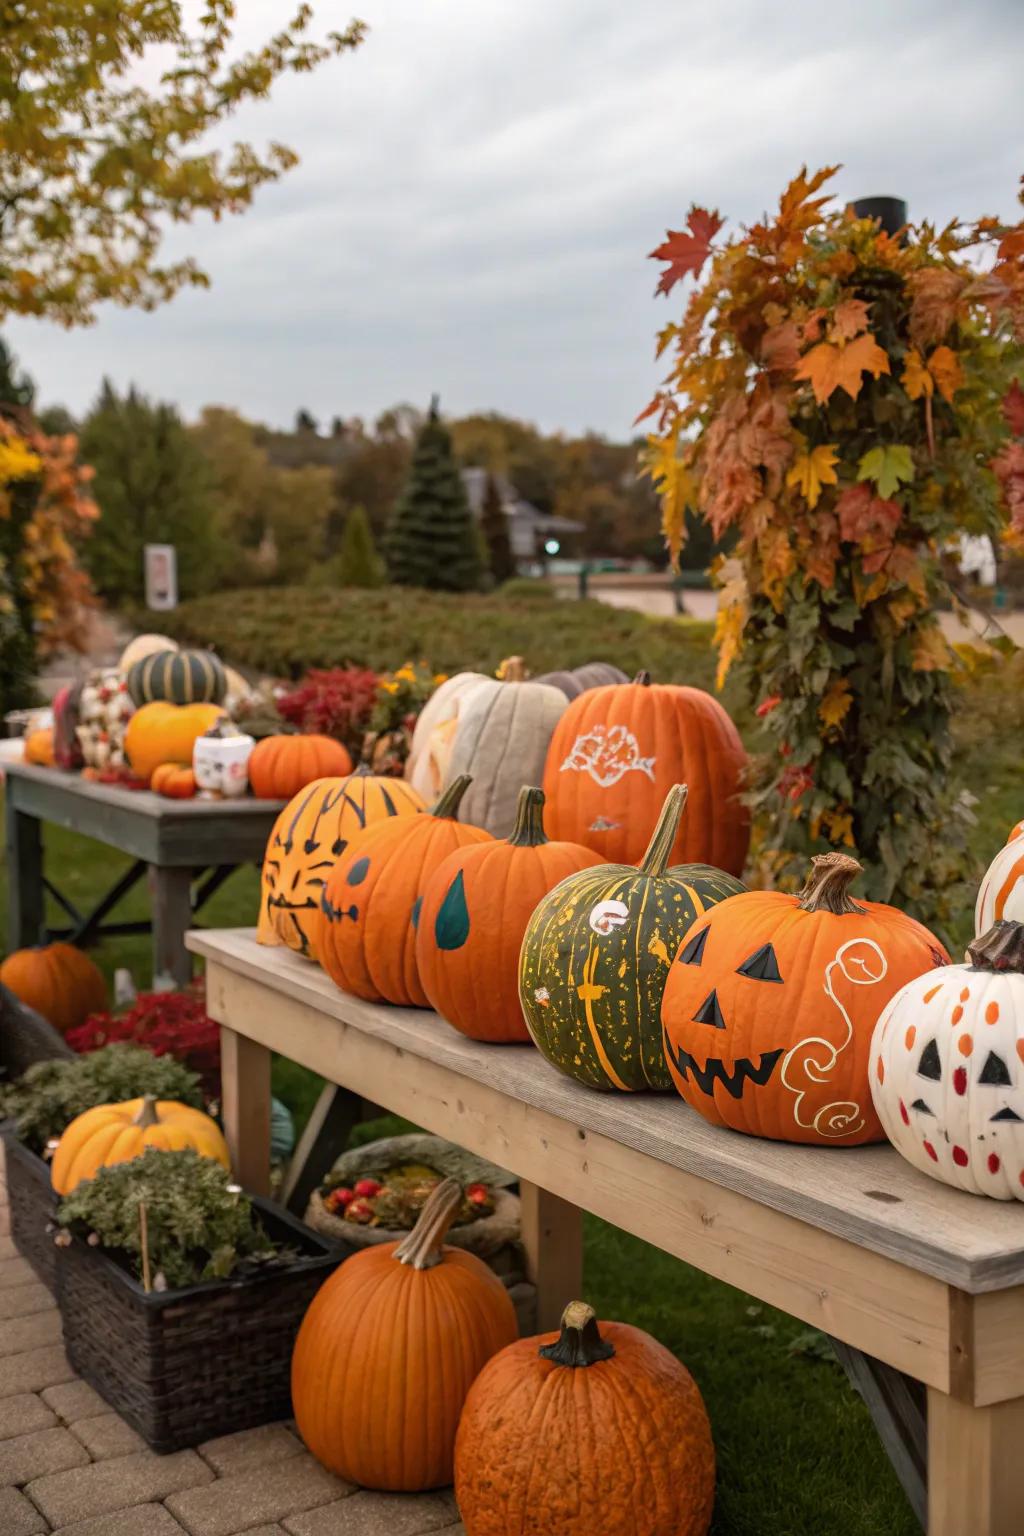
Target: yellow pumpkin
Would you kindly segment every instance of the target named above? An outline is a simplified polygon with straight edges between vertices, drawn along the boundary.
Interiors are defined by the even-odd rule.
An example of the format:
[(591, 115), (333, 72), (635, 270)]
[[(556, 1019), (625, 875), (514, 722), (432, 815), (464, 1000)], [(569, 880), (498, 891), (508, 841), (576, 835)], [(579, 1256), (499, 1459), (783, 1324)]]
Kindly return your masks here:
[(121, 1103), (100, 1105), (86, 1111), (70, 1122), (60, 1139), (52, 1160), (51, 1177), (54, 1190), (61, 1196), (69, 1194), (81, 1181), (92, 1178), (101, 1168), (132, 1160), (151, 1148), (171, 1151), (190, 1148), (230, 1168), (227, 1146), (218, 1125), (203, 1112), (175, 1101), (157, 1101), (150, 1095)]
[(209, 729), (224, 714), (218, 705), (205, 703), (179, 706), (165, 701), (156, 701), (137, 709), (129, 721), (125, 735), (125, 751), (134, 774), (148, 783), (156, 767), (169, 762), (191, 764), (194, 744), (197, 738)]

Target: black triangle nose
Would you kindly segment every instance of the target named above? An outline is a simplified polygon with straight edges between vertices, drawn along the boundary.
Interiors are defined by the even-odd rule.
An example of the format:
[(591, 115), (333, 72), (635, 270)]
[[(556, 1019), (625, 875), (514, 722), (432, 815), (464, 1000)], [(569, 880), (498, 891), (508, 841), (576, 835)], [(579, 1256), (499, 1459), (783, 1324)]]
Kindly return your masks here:
[(694, 1016), (694, 1021), (704, 1023), (719, 1029), (726, 1029), (726, 1024), (717, 997), (717, 992), (713, 989)]

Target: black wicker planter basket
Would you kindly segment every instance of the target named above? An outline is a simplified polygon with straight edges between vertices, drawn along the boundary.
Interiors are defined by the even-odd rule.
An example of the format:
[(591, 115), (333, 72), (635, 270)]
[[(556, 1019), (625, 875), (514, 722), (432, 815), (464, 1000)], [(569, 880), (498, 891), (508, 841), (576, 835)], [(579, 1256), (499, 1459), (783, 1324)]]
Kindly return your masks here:
[(54, 1245), (57, 1199), (52, 1189), (49, 1166), (45, 1161), (23, 1145), (14, 1134), (12, 1122), (0, 1122), (0, 1132), (4, 1141), (6, 1174), (12, 1238), (21, 1255), (29, 1262), (38, 1277), (52, 1293), (56, 1294), (56, 1270), (58, 1251)]
[(346, 1255), (279, 1208), (255, 1196), (252, 1201), (272, 1239), (301, 1252), (293, 1264), (235, 1280), (207, 1282), (190, 1288), (149, 1293), (110, 1257), (76, 1237), (68, 1247), (57, 1249), (57, 1294), (63, 1320), (65, 1345), (70, 1364), (140, 1433), (153, 1450), (165, 1453), (291, 1415), (290, 1362), (297, 1330), (316, 1291)]

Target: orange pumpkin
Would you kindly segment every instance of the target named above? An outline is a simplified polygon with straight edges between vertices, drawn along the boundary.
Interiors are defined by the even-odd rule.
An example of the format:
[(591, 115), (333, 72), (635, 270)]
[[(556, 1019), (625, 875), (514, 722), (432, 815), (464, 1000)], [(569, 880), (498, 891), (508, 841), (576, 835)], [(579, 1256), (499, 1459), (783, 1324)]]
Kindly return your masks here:
[(54, 730), (51, 726), (29, 730), (24, 739), (23, 755), (25, 763), (50, 767), (55, 766)]
[(414, 1231), (401, 1243), (369, 1247), (346, 1261), (318, 1291), (301, 1325), (292, 1359), (292, 1399), (297, 1426), (308, 1448), (331, 1471), (366, 1488), (413, 1492), (446, 1485), (452, 1481), (454, 1444), (460, 1413), (472, 1382), (487, 1360), (517, 1337), (515, 1311), (503, 1284), (481, 1259), (464, 1250), (444, 1245), (444, 1237), (463, 1196), (458, 1182), (448, 1179), (439, 1184), (425, 1203)]
[(201, 1111), (174, 1101), (157, 1101), (152, 1094), (129, 1101), (96, 1106), (76, 1116), (63, 1131), (53, 1157), (50, 1182), (59, 1196), (69, 1195), (81, 1181), (93, 1178), (100, 1169), (137, 1158), (150, 1148), (172, 1151), (190, 1148), (231, 1168), (226, 1142), (216, 1122)]
[(191, 767), (177, 763), (163, 763), (155, 769), (150, 780), (150, 787), (152, 791), (170, 798), (190, 798), (196, 795), (196, 782), (194, 773)]
[(587, 1304), (573, 1301), (564, 1310), (560, 1332), (522, 1340), (507, 1347), (484, 1367), (470, 1391), (460, 1423), (455, 1452), (455, 1494), (467, 1536), (590, 1536), (599, 1531), (610, 1536), (704, 1536), (711, 1520), (715, 1482), (715, 1454), (708, 1417), (699, 1390), (686, 1368), (651, 1336), (628, 1324), (598, 1321)]
[(732, 896), (692, 924), (670, 970), (661, 1012), (666, 1059), (673, 1082), (686, 1101), (709, 1121), (751, 1134), (795, 1142), (847, 1146), (886, 1139), (869, 1093), (868, 1064), (873, 1027), (889, 1001), (906, 983), (949, 960), (944, 948), (925, 927), (891, 906), (851, 899), (847, 888), (861, 869), (856, 860), (837, 852), (815, 857), (809, 880), (799, 896), (763, 890)]
[(348, 778), (321, 778), (306, 786), (281, 812), (269, 837), (262, 869), (260, 907), (257, 931), (258, 942), (268, 945), (282, 944), (308, 957), (316, 959), (318, 935), (323, 921), (321, 903), (326, 876), (346, 849), (351, 838), (372, 823), (410, 816), (426, 809), (421, 797), (410, 785), (390, 777), (377, 777), (363, 764)]
[(565, 877), (600, 863), (600, 855), (578, 844), (547, 841), (543, 824), (544, 791), (526, 786), (520, 792), (515, 827), (508, 841), (474, 844), (449, 855), (427, 883), (416, 934), (416, 961), (420, 980), (429, 1002), (450, 1024), (472, 1038), (496, 1042), (530, 1041), (518, 995), (518, 959), (527, 925), (539, 900)]
[(747, 760), (738, 732), (722, 706), (703, 690), (682, 686), (651, 686), (649, 673), (641, 672), (634, 682), (591, 689), (572, 701), (554, 729), (544, 775), (549, 835), (593, 847), (609, 863), (638, 863), (643, 856), (648, 834), (672, 785), (682, 781), (689, 785), (688, 811), (671, 854), (669, 863), (706, 863), (739, 877), (742, 872), (749, 843), (750, 814), (739, 798)]
[(376, 823), (355, 836), (327, 879), (322, 907), (325, 920), (317, 937), (317, 958), (339, 988), (369, 1000), (427, 1007), (429, 1003), (416, 967), (416, 928), (427, 883), (448, 854), (475, 843), (494, 842), (487, 831), (457, 822), (458, 806), (471, 780), (463, 775), (448, 788), (431, 811), (418, 816)]
[(124, 749), (134, 775), (148, 783), (159, 765), (170, 762), (191, 763), (194, 742), (224, 715), (220, 706), (205, 703), (181, 706), (162, 701), (143, 705), (131, 717), (125, 730)]
[(342, 744), (326, 735), (279, 735), (266, 737), (255, 745), (248, 762), (249, 781), (255, 797), (267, 799), (290, 799), (315, 780), (327, 777), (341, 777), (351, 774), (353, 765), (350, 755)]
[(63, 1034), (85, 1021), (90, 1014), (104, 1010), (107, 1005), (107, 987), (101, 972), (87, 955), (70, 944), (56, 942), (49, 945), (17, 951), (6, 958), (0, 966), (0, 981), (23, 1002), (40, 1014)]

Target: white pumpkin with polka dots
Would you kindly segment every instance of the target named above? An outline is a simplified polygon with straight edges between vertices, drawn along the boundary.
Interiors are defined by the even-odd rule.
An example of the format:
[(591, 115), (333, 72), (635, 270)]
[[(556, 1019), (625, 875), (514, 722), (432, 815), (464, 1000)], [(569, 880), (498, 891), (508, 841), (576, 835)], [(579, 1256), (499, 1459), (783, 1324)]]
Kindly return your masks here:
[(987, 932), (995, 922), (1004, 919), (1018, 921), (1024, 920), (1024, 821), (1020, 821), (1010, 831), (1006, 844), (995, 856), (979, 888), (975, 913), (975, 932), (978, 937)]
[(1000, 921), (969, 947), (967, 963), (938, 968), (906, 984), (884, 1009), (872, 1037), (870, 1079), (875, 1108), (890, 1141), (909, 1163), (932, 1177), (969, 1192), (1003, 1200), (1024, 1199), (1024, 923)]

